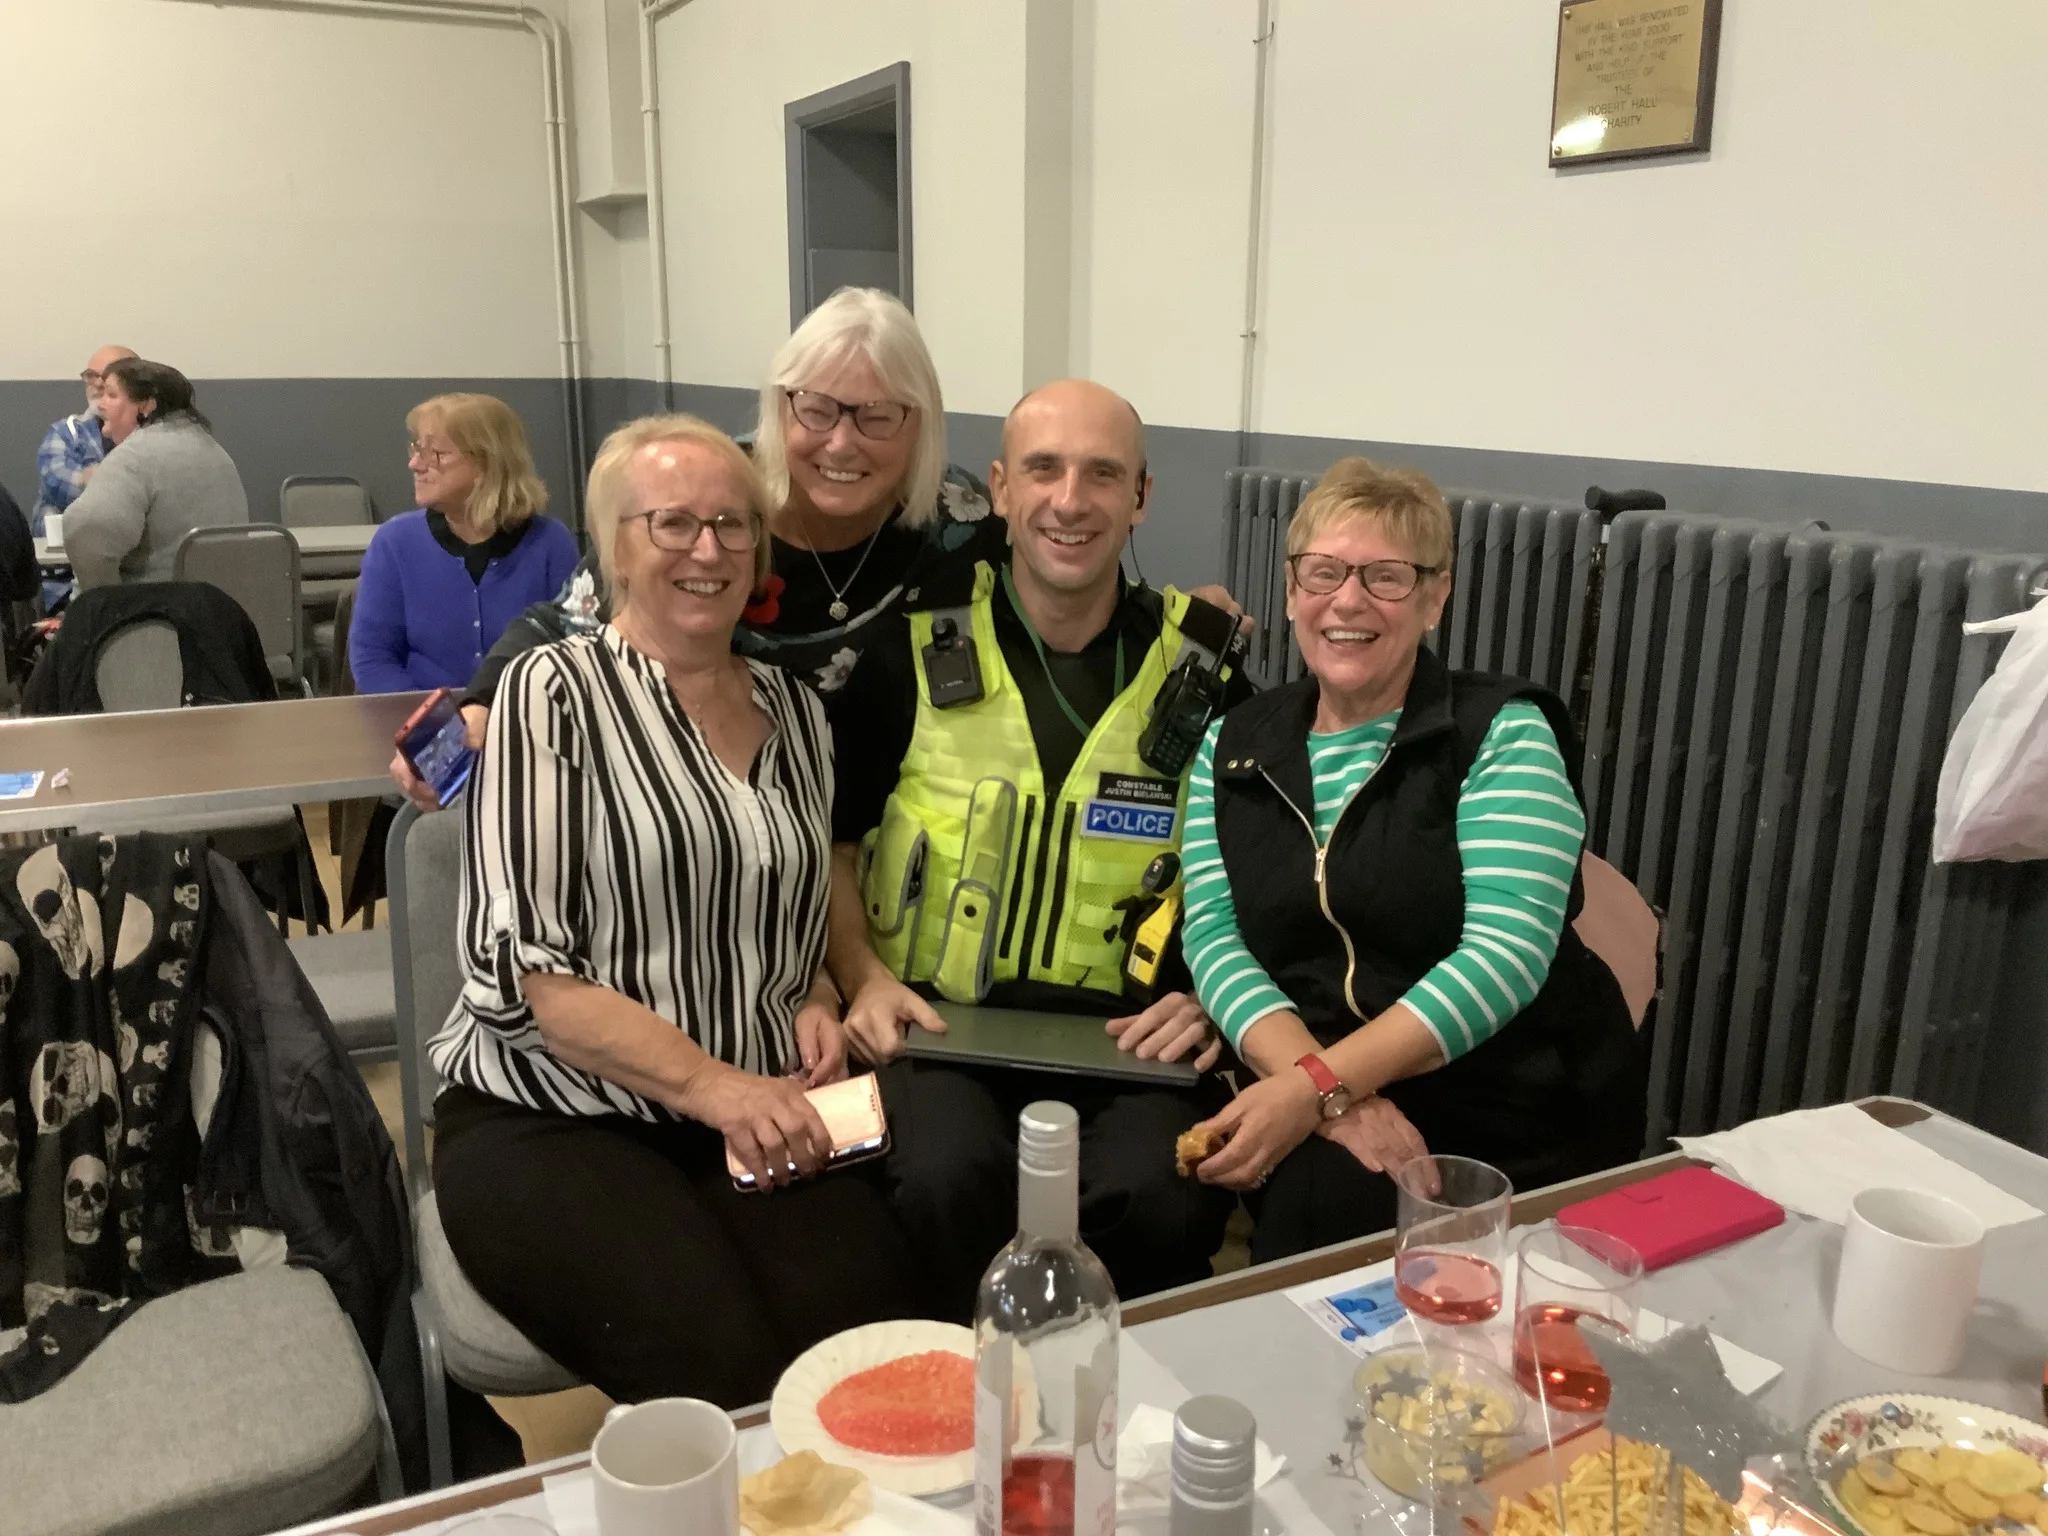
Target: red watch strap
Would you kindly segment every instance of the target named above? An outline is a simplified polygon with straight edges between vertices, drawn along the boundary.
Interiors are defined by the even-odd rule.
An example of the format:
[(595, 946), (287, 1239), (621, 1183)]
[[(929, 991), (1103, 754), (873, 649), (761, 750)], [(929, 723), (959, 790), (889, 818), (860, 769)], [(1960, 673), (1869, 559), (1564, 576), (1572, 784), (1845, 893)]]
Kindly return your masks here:
[(1327, 1095), (1342, 1090), (1344, 1085), (1341, 1080), (1317, 1054), (1309, 1053), (1298, 1059), (1296, 1065), (1307, 1072), (1320, 1095)]

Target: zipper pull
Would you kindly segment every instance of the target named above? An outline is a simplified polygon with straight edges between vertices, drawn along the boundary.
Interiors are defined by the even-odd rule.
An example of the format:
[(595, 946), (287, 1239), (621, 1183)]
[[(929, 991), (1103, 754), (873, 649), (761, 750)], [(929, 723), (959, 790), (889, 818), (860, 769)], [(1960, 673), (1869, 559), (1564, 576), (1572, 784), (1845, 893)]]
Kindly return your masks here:
[(1319, 845), (1316, 849), (1314, 872), (1314, 878), (1319, 887), (1324, 882), (1324, 868), (1327, 851), (1327, 845)]

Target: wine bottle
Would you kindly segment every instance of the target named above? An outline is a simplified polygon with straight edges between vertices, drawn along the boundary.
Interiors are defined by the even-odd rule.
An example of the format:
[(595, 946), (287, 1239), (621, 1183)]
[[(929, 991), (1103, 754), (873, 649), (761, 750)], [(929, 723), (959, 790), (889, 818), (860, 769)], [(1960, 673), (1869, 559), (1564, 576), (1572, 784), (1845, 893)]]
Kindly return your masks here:
[(1019, 1232), (991, 1263), (980, 1284), (976, 1308), (975, 1516), (978, 1536), (1114, 1536), (1119, 1307), (1112, 1282), (1100, 1260), (1081, 1242), (1078, 1231), (1079, 1123), (1073, 1107), (1042, 1100), (1024, 1109), (1019, 1128)]

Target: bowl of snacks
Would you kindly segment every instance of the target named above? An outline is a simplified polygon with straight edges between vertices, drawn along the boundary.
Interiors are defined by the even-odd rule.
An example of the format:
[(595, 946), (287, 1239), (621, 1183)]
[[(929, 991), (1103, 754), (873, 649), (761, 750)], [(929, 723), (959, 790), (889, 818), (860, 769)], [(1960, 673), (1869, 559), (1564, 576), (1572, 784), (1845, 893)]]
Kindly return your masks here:
[(1824, 1411), (1808, 1429), (1806, 1451), (1810, 1471), (1847, 1528), (1864, 1536), (1963, 1536), (1967, 1533), (2048, 1534), (2048, 1428), (1998, 1409), (1933, 1395), (1902, 1393), (1853, 1398)]
[(1358, 1450), (1367, 1471), (1388, 1489), (1405, 1497), (1431, 1501), (1477, 1485), (1514, 1458), (1523, 1422), (1523, 1400), (1512, 1378), (1490, 1359), (1456, 1348), (1395, 1348), (1375, 1354), (1360, 1366), (1353, 1377), (1359, 1403)]

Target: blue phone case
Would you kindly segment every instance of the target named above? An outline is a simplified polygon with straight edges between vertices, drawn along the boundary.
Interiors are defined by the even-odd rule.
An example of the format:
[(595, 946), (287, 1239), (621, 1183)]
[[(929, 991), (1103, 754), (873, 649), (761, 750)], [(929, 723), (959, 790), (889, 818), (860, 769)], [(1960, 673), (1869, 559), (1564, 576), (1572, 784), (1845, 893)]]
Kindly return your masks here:
[(433, 788), (444, 806), (462, 790), (470, 777), (476, 754), (467, 744), (465, 721), (458, 709), (420, 745), (414, 746), (418, 734), (408, 740), (408, 752), (416, 772)]

